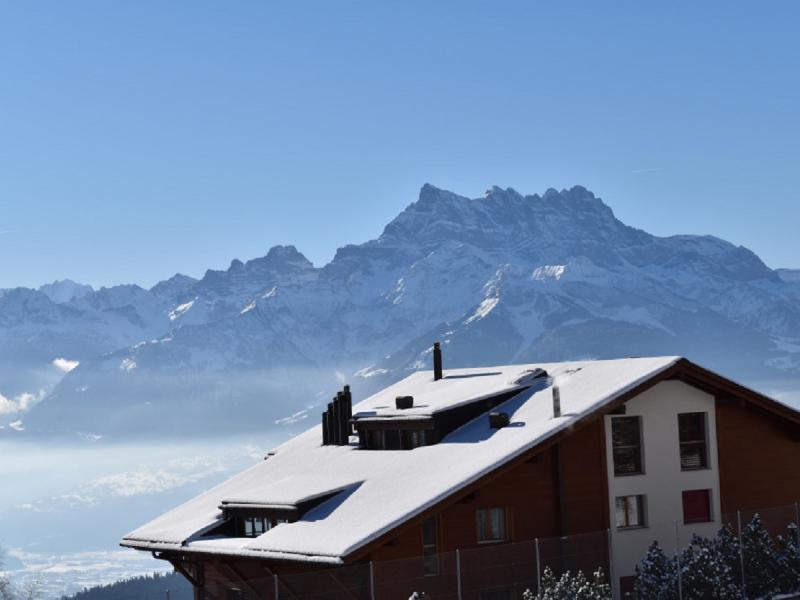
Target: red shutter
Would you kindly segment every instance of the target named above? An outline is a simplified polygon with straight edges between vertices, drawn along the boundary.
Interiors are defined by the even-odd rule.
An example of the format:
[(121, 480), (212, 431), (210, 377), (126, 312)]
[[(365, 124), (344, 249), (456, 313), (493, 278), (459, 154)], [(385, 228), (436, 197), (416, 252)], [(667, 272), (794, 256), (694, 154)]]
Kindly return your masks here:
[(684, 523), (689, 523), (706, 522), (711, 520), (710, 490), (704, 489), (699, 490), (688, 490), (682, 492), (683, 507)]

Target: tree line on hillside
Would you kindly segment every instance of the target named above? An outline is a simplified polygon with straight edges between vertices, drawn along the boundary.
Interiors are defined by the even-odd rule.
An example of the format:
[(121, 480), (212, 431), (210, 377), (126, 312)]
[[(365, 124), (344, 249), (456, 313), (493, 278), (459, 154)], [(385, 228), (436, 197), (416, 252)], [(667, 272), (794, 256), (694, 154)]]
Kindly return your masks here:
[(70, 596), (64, 596), (61, 600), (166, 600), (192, 600), (193, 594), (191, 585), (180, 575), (176, 573), (154, 573), (150, 575), (133, 577), (110, 584), (89, 588)]

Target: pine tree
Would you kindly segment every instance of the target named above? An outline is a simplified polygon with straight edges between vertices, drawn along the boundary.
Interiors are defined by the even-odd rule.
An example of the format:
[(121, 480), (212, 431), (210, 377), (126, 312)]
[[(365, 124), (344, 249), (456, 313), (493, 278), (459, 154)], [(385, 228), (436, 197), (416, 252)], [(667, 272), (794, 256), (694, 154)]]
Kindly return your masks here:
[(595, 571), (590, 582), (580, 570), (574, 576), (567, 570), (558, 580), (550, 568), (546, 567), (542, 577), (541, 588), (539, 595), (535, 596), (528, 589), (523, 595), (523, 600), (610, 600), (611, 596), (610, 587), (606, 582), (602, 569)]
[(792, 523), (788, 526), (785, 534), (778, 536), (776, 542), (777, 550), (776, 554), (778, 579), (778, 586), (781, 593), (790, 593), (800, 590), (800, 541), (798, 537), (799, 532), (797, 524)]
[(744, 529), (742, 533), (742, 539), (744, 562), (744, 576), (747, 596), (753, 598), (762, 598), (769, 600), (778, 590), (777, 582), (778, 578), (776, 557), (772, 540), (768, 532), (764, 529), (759, 515), (755, 514), (753, 518)]
[(730, 566), (725, 561), (720, 550), (720, 541), (718, 537), (711, 540), (695, 535), (690, 545), (681, 552), (680, 559), (682, 596), (686, 600), (738, 600), (742, 598), (741, 589)]
[(677, 589), (677, 571), (675, 561), (667, 557), (656, 540), (649, 548), (646, 556), (636, 568), (636, 578), (634, 588), (637, 597), (658, 600), (677, 600), (678, 596)]
[(740, 547), (738, 538), (728, 525), (724, 525), (717, 534), (716, 543), (721, 560), (726, 564), (731, 571), (733, 579), (741, 588), (742, 582)]

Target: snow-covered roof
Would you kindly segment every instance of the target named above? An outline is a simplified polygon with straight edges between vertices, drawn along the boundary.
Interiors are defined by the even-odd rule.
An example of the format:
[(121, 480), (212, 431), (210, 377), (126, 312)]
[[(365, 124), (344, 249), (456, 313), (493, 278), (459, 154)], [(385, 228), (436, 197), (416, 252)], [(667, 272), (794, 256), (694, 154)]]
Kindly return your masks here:
[[(512, 426), (492, 430), (485, 416), (475, 419), (444, 437), (438, 444), (407, 450), (364, 450), (354, 446), (321, 446), (321, 426), (314, 427), (278, 447), (266, 460), (132, 532), (124, 537), (122, 545), (149, 550), (172, 550), (335, 563), (433, 505), (446, 498), (630, 390), (679, 362), (678, 356), (571, 362), (448, 370), (444, 379), (434, 382), (432, 372), (418, 372), (353, 406), (353, 414), (393, 413), (395, 396), (413, 395), (415, 408), (397, 412), (425, 415), (485, 397), (521, 390), (497, 408), (509, 414)], [(339, 491), (295, 522), (278, 525), (257, 538), (200, 537), (221, 522), (221, 504), (291, 506)], [(552, 389), (542, 384), (532, 385), (529, 379), (534, 368), (544, 369), (560, 390), (562, 417), (552, 418)]]
[[(420, 371), (386, 388), (360, 403), (354, 408), (353, 415), (363, 421), (373, 418), (418, 418), (428, 416), (485, 398), (529, 387), (536, 377), (543, 369), (528, 365), (487, 368), (460, 369), (448, 371), (441, 380), (434, 382), (430, 371)], [(408, 409), (396, 409), (395, 398), (399, 396), (414, 396), (413, 407)]]

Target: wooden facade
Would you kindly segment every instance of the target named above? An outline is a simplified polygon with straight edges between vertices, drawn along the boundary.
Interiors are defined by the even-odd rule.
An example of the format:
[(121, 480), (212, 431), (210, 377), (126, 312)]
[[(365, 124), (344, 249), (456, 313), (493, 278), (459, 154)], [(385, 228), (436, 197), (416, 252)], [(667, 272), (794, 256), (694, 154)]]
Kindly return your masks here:
[[(539, 539), (607, 531), (611, 527), (603, 416), (661, 381), (675, 378), (714, 394), (722, 516), (746, 510), (785, 505), (800, 501), (800, 416), (793, 410), (682, 360), (675, 367), (638, 386), (582, 420), (460, 490), (344, 558), (346, 567), (330, 567), (320, 564), (219, 556), (162, 554), (158, 556), (172, 561), (197, 587), (196, 597), (208, 600), (235, 598), (274, 598), (277, 584), (280, 597), (301, 598), (319, 593), (321, 598), (370, 598), (370, 589), (382, 600), (406, 600), (409, 591), (397, 582), (421, 581), (435, 599), (437, 589), (451, 598), (456, 574), (455, 551), (460, 550), (462, 567), (468, 572), (473, 550), (490, 546), (477, 540), (476, 510), (504, 507), (506, 518), (506, 539), (496, 543), (492, 560), (498, 561), (498, 578), (504, 577), (501, 563), (511, 544)], [(423, 578), (423, 522), (436, 518), (436, 550), (440, 555), (436, 575)], [(530, 547), (523, 552), (516, 548), (512, 559), (531, 572), (534, 555)], [(596, 565), (607, 559), (608, 541), (597, 537)], [(482, 596), (467, 589), (462, 597), (477, 600)], [(299, 574), (318, 573), (303, 579)]]

